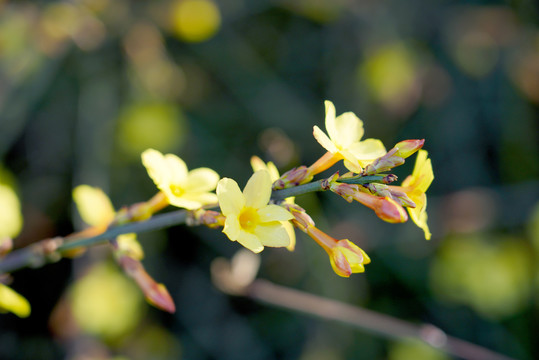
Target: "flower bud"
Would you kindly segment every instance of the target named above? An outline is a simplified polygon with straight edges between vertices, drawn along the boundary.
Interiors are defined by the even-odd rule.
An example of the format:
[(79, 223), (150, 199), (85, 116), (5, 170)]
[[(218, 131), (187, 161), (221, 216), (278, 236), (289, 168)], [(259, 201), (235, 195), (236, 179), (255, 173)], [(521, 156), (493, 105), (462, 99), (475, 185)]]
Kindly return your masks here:
[(390, 223), (402, 223), (408, 221), (408, 216), (406, 212), (403, 207), (394, 200), (388, 197), (384, 197), (381, 201), (380, 200), (374, 210), (377, 216), (383, 220)]
[(347, 239), (343, 239), (338, 241), (335, 247), (333, 247), (329, 253), (330, 257), (330, 261), (333, 269), (340, 277), (348, 277), (353, 273), (359, 273), (364, 272), (364, 265), (370, 263), (370, 259), (366, 253), (363, 250)]
[(425, 141), (426, 140), (423, 139), (419, 140), (405, 140), (398, 143), (393, 147), (398, 149), (395, 155), (405, 159), (406, 158), (412, 155), (420, 149), (421, 149)]
[(140, 261), (127, 256), (122, 256), (117, 260), (125, 272), (129, 277), (133, 278), (139, 287), (143, 292), (148, 302), (153, 306), (171, 313), (175, 313), (175, 305), (169, 293), (163, 284), (158, 284), (145, 270)]

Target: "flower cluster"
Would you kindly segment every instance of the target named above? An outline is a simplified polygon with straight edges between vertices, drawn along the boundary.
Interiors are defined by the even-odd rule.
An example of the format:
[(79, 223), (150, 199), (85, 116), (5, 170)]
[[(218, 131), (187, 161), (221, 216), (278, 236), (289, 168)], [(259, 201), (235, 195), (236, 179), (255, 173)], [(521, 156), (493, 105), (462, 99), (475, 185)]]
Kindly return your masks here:
[[(152, 179), (168, 203), (190, 211), (189, 224), (202, 224), (214, 228), (219, 226), (231, 241), (235, 241), (257, 254), (267, 247), (286, 247), (292, 251), (296, 240), (293, 227), (300, 229), (311, 237), (328, 253), (332, 267), (338, 275), (348, 277), (353, 273), (362, 272), (370, 260), (365, 252), (348, 239), (337, 240), (318, 229), (305, 210), (295, 204), (293, 194), (301, 194), (302, 187), (321, 184), (316, 190), (330, 190), (350, 202), (355, 200), (373, 210), (378, 217), (390, 223), (403, 223), (410, 217), (423, 230), (427, 239), (431, 236), (426, 221), (426, 191), (433, 179), (432, 167), (426, 151), (421, 150), (425, 140), (406, 140), (398, 143), (388, 152), (380, 139), (364, 139), (363, 122), (350, 111), (336, 117), (335, 107), (331, 101), (325, 101), (327, 134), (315, 125), (312, 134), (327, 152), (310, 166), (300, 166), (285, 173), (281, 176), (273, 163), (264, 163), (259, 157), (252, 157), (251, 164), (254, 172), (242, 191), (235, 179), (221, 178), (212, 169), (202, 168), (188, 171), (184, 161), (172, 154), (164, 155), (153, 149), (146, 150), (142, 155), (142, 161)], [(385, 173), (400, 165), (417, 151), (418, 155), (414, 171), (400, 186), (390, 185), (397, 180), (396, 175)], [(312, 182), (314, 176), (333, 166), (342, 159), (349, 172), (341, 176), (338, 172), (328, 178), (318, 182)], [(207, 209), (218, 205), (221, 212)]]
[[(148, 220), (157, 212), (170, 205), (184, 209), (184, 220), (187, 226), (203, 225), (213, 229), (218, 228), (233, 242), (237, 242), (254, 253), (259, 253), (266, 247), (284, 247), (293, 252), (296, 244), (295, 228), (301, 230), (314, 240), (328, 254), (331, 266), (337, 275), (344, 277), (363, 272), (371, 260), (364, 250), (348, 239), (335, 239), (318, 228), (306, 210), (295, 203), (295, 196), (314, 191), (330, 191), (350, 202), (356, 201), (373, 210), (380, 219), (390, 223), (404, 223), (409, 218), (423, 230), (427, 240), (431, 235), (427, 222), (427, 201), (426, 192), (434, 178), (431, 162), (426, 151), (421, 149), (425, 140), (403, 140), (388, 151), (379, 139), (364, 139), (364, 124), (352, 111), (337, 116), (334, 104), (326, 100), (325, 134), (317, 125), (313, 129), (313, 136), (327, 152), (310, 166), (301, 165), (280, 175), (275, 165), (254, 156), (250, 159), (253, 172), (242, 191), (235, 179), (221, 178), (213, 169), (201, 168), (189, 170), (185, 162), (175, 154), (165, 154), (150, 148), (142, 153), (142, 162), (159, 192), (149, 200), (115, 210), (106, 194), (102, 190), (86, 185), (80, 185), (73, 190), (73, 197), (83, 221), (88, 227), (72, 236), (76, 237), (98, 237), (112, 227)], [(142, 264), (144, 253), (135, 233), (116, 235), (108, 240), (117, 263), (127, 277), (131, 278), (140, 289), (150, 304), (173, 313), (175, 306), (165, 286), (157, 282), (147, 273)], [(0, 225), (5, 218), (18, 226), (12, 229), (3, 226), (0, 235), (0, 259), (13, 249), (11, 238), (20, 230), (20, 225), (12, 217), (20, 212), (18, 201), (12, 190), (0, 183), (0, 202), (13, 210), (0, 213)], [(0, 311), (10, 311), (22, 317), (29, 315), (30, 307), (27, 300), (5, 284), (11, 280), (8, 276), (0, 276)], [(413, 172), (399, 185), (395, 185), (398, 176), (388, 173), (417, 151), (417, 158)], [(314, 181), (313, 177), (342, 161), (348, 172), (341, 175), (338, 171), (326, 178)], [(41, 250), (45, 256), (57, 255), (58, 240), (48, 239)], [(62, 255), (75, 257), (85, 252), (86, 248), (72, 246)]]

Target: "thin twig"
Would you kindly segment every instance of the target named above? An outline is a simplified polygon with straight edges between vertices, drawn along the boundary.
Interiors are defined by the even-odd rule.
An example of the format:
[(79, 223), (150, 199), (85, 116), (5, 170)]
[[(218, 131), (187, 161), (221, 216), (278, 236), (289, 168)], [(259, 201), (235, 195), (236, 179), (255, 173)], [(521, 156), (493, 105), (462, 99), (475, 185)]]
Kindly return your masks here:
[(512, 358), (466, 341), (446, 335), (441, 329), (429, 324), (417, 325), (379, 313), (337, 301), (310, 294), (297, 290), (280, 286), (264, 280), (256, 280), (246, 287), (244, 295), (255, 300), (275, 306), (316, 316), (325, 319), (337, 321), (365, 330), (371, 333), (375, 333), (387, 338), (399, 339), (408, 338), (415, 338), (433, 347), (452, 355), (469, 360), (515, 360)]

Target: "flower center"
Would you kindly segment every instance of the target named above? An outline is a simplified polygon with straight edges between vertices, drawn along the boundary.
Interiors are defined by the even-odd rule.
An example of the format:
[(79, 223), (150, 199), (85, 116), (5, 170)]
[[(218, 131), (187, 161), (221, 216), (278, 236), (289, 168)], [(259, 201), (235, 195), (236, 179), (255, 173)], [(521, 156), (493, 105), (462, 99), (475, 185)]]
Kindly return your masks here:
[(258, 214), (254, 208), (250, 208), (248, 207), (243, 210), (240, 215), (239, 218), (240, 225), (242, 229), (249, 232), (253, 232), (253, 231), (256, 226), (260, 221), (260, 218)]
[(178, 197), (183, 195), (185, 191), (179, 185), (171, 184), (169, 187), (172, 194)]

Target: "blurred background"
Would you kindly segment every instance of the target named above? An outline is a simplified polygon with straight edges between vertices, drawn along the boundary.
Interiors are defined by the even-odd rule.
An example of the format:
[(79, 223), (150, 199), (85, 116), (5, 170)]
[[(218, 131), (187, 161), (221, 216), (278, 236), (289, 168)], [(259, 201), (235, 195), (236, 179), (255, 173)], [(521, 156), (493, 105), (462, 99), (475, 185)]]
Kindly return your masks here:
[[(44, 238), (66, 234), (84, 227), (72, 201), (71, 190), (80, 183), (100, 187), (109, 195), (116, 208), (148, 199), (157, 191), (140, 161), (140, 152), (150, 147), (181, 156), (191, 168), (206, 166), (244, 185), (252, 172), (248, 161), (253, 154), (274, 162), (282, 172), (302, 164), (309, 165), (325, 152), (312, 136), (312, 125), (324, 126), (323, 100), (333, 100), (339, 113), (353, 110), (365, 123), (366, 137), (380, 138), (388, 148), (400, 140), (425, 138), (436, 178), (428, 192), (431, 241), (411, 222), (401, 225), (386, 224), (365, 208), (325, 193), (297, 198), (322, 229), (337, 238), (350, 238), (372, 257), (365, 273), (344, 280), (333, 273), (325, 252), (301, 232), (295, 252), (271, 248), (263, 252), (260, 277), (279, 284), (376, 311), (415, 323), (431, 323), (454, 336), (519, 359), (539, 358), (536, 336), (539, 324), (539, 7), (534, 1), (350, 0), (131, 0), (12, 1), (0, 0), (0, 184), (15, 191), (22, 208), (22, 228), (16, 216), (9, 219), (17, 248)], [(446, 355), (410, 341), (388, 340), (372, 333), (220, 293), (211, 283), (209, 266), (216, 257), (230, 257), (240, 248), (219, 231), (202, 228), (177, 227), (139, 235), (146, 254), (144, 265), (154, 278), (168, 287), (178, 311), (171, 315), (147, 306), (137, 288), (118, 269), (104, 245), (75, 260), (65, 259), (45, 267), (14, 272), (12, 287), (32, 303), (32, 316), (21, 319), (12, 314), (0, 314), (0, 359), (291, 359), (314, 360), (367, 359), (452, 359)], [(0, 200), (2, 217), (18, 213), (14, 201)], [(396, 170), (401, 180), (412, 170), (413, 160)]]

